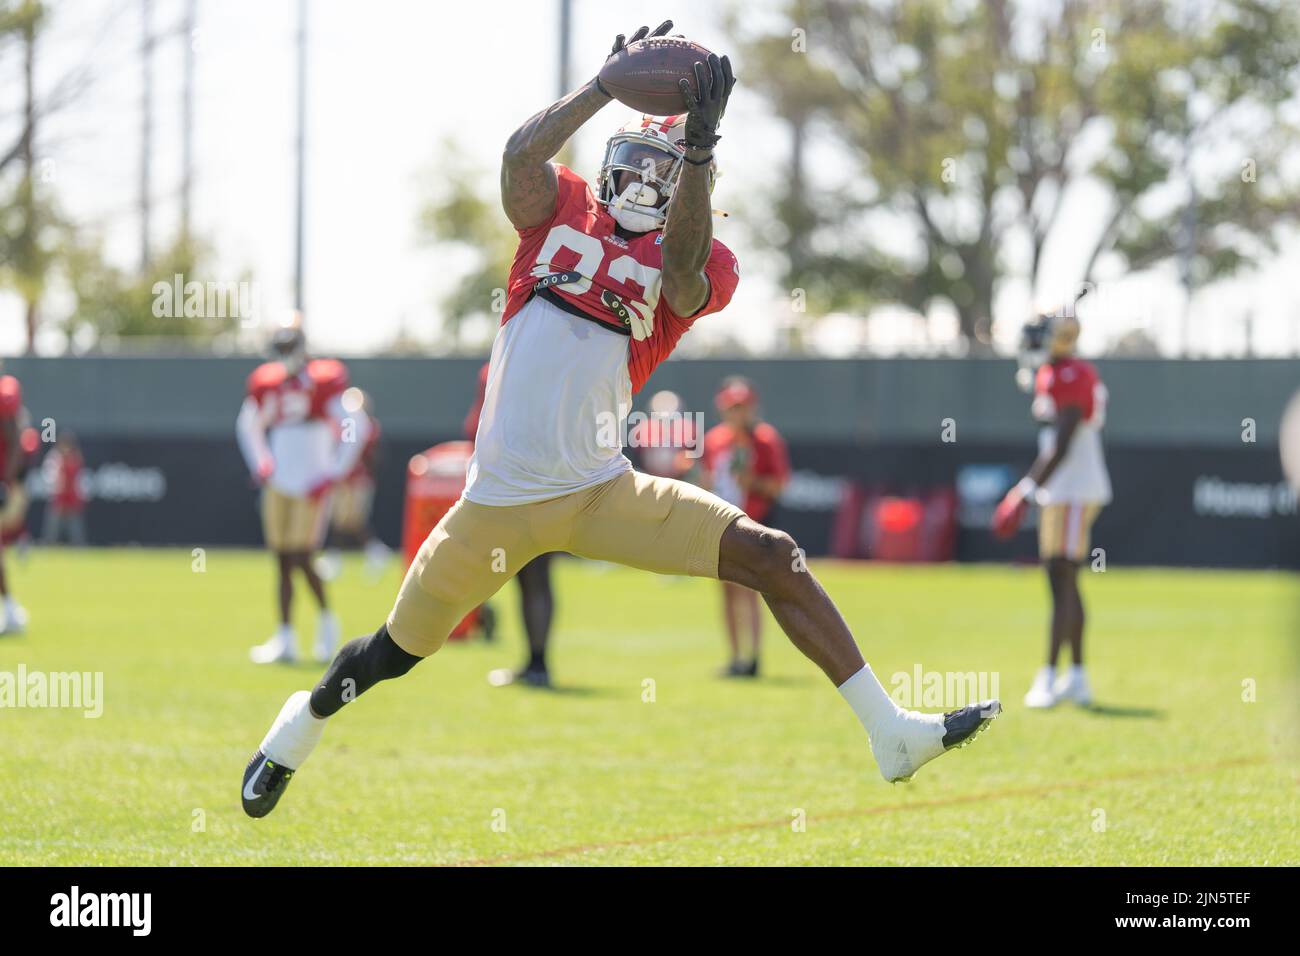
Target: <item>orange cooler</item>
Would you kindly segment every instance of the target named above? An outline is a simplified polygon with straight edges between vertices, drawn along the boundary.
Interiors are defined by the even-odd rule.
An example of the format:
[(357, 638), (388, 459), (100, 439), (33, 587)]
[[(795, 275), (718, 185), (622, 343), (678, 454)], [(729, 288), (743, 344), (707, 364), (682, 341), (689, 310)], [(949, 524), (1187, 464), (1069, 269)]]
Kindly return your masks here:
[[(466, 470), (473, 451), (473, 443), (468, 441), (453, 441), (436, 445), (412, 457), (408, 465), (403, 526), (403, 551), (409, 567), (425, 539), (442, 517), (460, 497), (464, 487)], [(449, 639), (464, 639), (480, 627), (481, 608), (474, 608), (452, 631)]]

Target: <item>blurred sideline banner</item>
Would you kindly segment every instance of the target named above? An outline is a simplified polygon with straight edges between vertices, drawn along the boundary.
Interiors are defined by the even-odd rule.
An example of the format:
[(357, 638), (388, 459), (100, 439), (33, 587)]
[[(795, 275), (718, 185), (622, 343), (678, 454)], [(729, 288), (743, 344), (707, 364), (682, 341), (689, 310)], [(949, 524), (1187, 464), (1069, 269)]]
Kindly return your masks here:
[[(773, 521), (789, 530), (811, 555), (871, 555), (874, 547), (897, 559), (938, 552), (973, 561), (1032, 560), (1036, 550), (1032, 522), (1014, 541), (999, 545), (985, 530), (994, 503), (1032, 461), (1036, 434), (1027, 399), (1013, 384), (1014, 362), (1004, 359), (699, 359), (666, 361), (635, 400), (640, 412), (657, 389), (673, 389), (706, 429), (717, 421), (712, 396), (724, 376), (745, 374), (759, 390), (761, 413), (788, 439), (795, 476)], [(1282, 411), (1300, 386), (1300, 363), (1283, 359), (1221, 360), (1111, 359), (1096, 362), (1111, 394), (1104, 440), (1116, 496), (1095, 527), (1094, 546), (1104, 549), (1107, 564), (1300, 568), (1300, 525), (1294, 496), (1284, 483), (1277, 448)], [(259, 545), (257, 500), (234, 442), (234, 420), (257, 356), (8, 358), (5, 371), (20, 377), (32, 423), (44, 433), (72, 430), (82, 439), (90, 497), (86, 521), (92, 544)], [(347, 358), (352, 381), (371, 393), (384, 435), (374, 525), (390, 545), (399, 543), (404, 473), (411, 455), (437, 442), (459, 439), (483, 358)], [(902, 526), (916, 519), (907, 500), (945, 501), (953, 517), (951, 541), (883, 536), (852, 513), (857, 505), (883, 496), (894, 498), (889, 518)], [(29, 479), (34, 504), (27, 526), (39, 530), (44, 503), (39, 469)]]
[[(1106, 447), (1116, 499), (1099, 518), (1092, 538), (1107, 564), (1300, 569), (1300, 525), (1296, 497), (1283, 480), (1276, 448), (1258, 444), (1239, 449)], [(996, 542), (986, 530), (993, 506), (1030, 463), (1030, 448), (1004, 445), (855, 445), (790, 440), (794, 476), (771, 522), (789, 531), (811, 556), (871, 557), (872, 529), (865, 525), (860, 502), (879, 497), (951, 499), (955, 522), (951, 554), (964, 561), (1032, 560), (1036, 554), (1035, 519), (1010, 543)], [(256, 496), (233, 439), (102, 437), (82, 436), (88, 493), (87, 525), (91, 543), (181, 546), (257, 546), (261, 541)], [(405, 468), (410, 456), (428, 447), (430, 441), (388, 440), (383, 444), (374, 515), (374, 528), (393, 547), (400, 542)], [(39, 468), (27, 480), (32, 503), (27, 526), (39, 531), (46, 494)]]

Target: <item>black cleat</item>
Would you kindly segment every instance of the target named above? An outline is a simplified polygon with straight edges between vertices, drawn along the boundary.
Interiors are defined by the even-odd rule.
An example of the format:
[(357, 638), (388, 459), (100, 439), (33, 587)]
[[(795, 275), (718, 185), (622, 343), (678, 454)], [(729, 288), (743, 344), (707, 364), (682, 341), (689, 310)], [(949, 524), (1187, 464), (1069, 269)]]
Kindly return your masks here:
[(536, 666), (530, 665), (521, 671), (517, 677), (518, 681), (532, 687), (546, 689), (552, 687), (548, 669), (544, 666)]
[(274, 809), (294, 774), (294, 770), (272, 762), (260, 749), (253, 756), (246, 769), (243, 779), (242, 801), (243, 809), (248, 816), (255, 818), (265, 817)]
[(982, 702), (945, 713), (944, 722), (945, 733), (942, 742), (945, 750), (966, 746), (988, 727), (991, 722), (1001, 711), (1000, 701), (995, 699)]
[(503, 687), (518, 684), (541, 689), (550, 689), (552, 685), (548, 669), (544, 666), (533, 666), (529, 665), (518, 671), (514, 671), (507, 668), (496, 669), (488, 673), (488, 681), (492, 686)]
[(718, 672), (718, 676), (724, 678), (732, 678), (757, 677), (757, 661), (749, 663), (738, 660), (733, 660)]

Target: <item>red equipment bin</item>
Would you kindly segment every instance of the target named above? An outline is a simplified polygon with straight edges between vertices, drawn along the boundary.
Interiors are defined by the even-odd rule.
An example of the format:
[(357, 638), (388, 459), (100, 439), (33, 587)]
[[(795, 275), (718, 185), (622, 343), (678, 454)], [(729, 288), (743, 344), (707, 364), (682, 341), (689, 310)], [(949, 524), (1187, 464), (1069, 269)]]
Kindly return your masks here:
[[(473, 443), (468, 441), (453, 441), (436, 445), (412, 457), (408, 465), (403, 528), (403, 551), (409, 568), (423, 542), (442, 517), (460, 497), (464, 487), (466, 470), (473, 451)], [(449, 639), (456, 640), (464, 639), (485, 627), (483, 608), (479, 607), (469, 612), (450, 634)]]
[(920, 560), (921, 554), (921, 534), (925, 510), (923, 504), (916, 498), (887, 497), (880, 498), (875, 507), (875, 532), (871, 556), (878, 560), (894, 562), (907, 562)]

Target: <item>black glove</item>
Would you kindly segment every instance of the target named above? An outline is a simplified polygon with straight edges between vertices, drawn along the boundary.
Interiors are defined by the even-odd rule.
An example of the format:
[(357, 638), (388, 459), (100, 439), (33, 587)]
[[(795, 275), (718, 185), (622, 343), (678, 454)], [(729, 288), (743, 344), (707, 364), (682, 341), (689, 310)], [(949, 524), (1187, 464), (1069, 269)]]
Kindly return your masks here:
[(727, 102), (735, 82), (728, 57), (709, 54), (707, 63), (695, 62), (694, 69), (698, 97), (694, 92), (688, 79), (682, 78), (679, 83), (687, 116), (685, 140), (687, 146), (702, 149), (711, 149), (720, 138), (716, 131), (724, 113)]
[[(646, 26), (641, 26), (632, 36), (629, 41), (623, 34), (619, 34), (615, 40), (608, 58), (617, 54), (628, 44), (641, 40), (647, 37), (658, 37), (666, 35), (673, 25), (672, 20), (666, 20), (652, 31)], [(603, 86), (597, 77), (595, 82), (598, 89), (612, 99), (612, 95)]]

